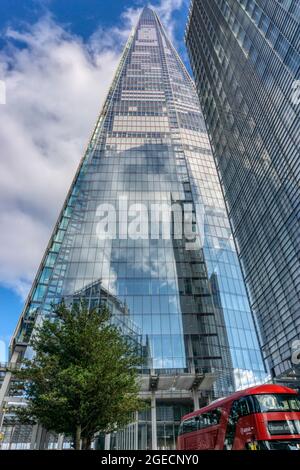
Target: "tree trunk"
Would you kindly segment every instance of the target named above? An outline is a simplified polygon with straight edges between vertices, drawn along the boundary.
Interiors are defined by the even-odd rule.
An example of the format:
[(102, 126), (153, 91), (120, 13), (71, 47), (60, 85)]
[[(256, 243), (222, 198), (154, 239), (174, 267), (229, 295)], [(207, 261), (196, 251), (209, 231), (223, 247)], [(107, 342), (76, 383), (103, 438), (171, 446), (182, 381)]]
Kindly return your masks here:
[(91, 446), (91, 438), (89, 437), (83, 437), (82, 440), (82, 450), (89, 450)]
[(87, 439), (86, 437), (82, 437), (82, 450), (86, 450), (87, 448)]
[(75, 450), (81, 450), (81, 426), (79, 423), (76, 427), (75, 445)]

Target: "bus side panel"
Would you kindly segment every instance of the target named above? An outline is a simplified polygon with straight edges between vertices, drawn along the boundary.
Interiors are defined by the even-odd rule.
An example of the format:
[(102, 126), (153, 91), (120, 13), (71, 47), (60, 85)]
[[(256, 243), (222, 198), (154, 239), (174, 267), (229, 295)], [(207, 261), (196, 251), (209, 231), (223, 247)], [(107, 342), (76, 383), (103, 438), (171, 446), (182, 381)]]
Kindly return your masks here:
[(212, 428), (207, 428), (202, 430), (187, 434), (184, 438), (184, 449), (189, 450), (212, 450), (216, 448), (217, 439), (219, 428), (219, 426), (215, 426)]
[(233, 446), (232, 450), (245, 450), (247, 442), (250, 442), (253, 438), (257, 439), (255, 415), (251, 414), (243, 417), (240, 417), (237, 424), (236, 429)]

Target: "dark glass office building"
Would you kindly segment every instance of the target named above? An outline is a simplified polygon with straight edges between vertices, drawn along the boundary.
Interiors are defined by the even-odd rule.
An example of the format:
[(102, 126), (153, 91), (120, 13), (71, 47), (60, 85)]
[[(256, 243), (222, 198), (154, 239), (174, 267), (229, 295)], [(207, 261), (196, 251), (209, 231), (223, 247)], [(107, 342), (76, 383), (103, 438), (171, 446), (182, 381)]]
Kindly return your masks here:
[(196, 82), (197, 89), (222, 187), (234, 236), (249, 292), (253, 311), (258, 320), (262, 336), (263, 353), (269, 364), (274, 377), (296, 377), (291, 359), (293, 342), (300, 339), (300, 157), (299, 149), (300, 137), (299, 111), (300, 107), (300, 1), (294, 0), (193, 0), (191, 4), (186, 33), (186, 42)]
[[(135, 342), (144, 359), (139, 378), (141, 396), (152, 404), (148, 410), (139, 414), (127, 428), (97, 441), (97, 447), (140, 449), (174, 449), (180, 417), (193, 408), (238, 389), (262, 382), (267, 376), (262, 359), (256, 328), (248, 300), (209, 141), (194, 85), (163, 29), (159, 19), (151, 9), (145, 8), (125, 48), (110, 90), (46, 251), (12, 341), (10, 360), (16, 364), (23, 355), (29, 356), (33, 353), (27, 345), (34, 325), (45, 317), (51, 317), (51, 304), (60, 302), (63, 297), (71, 304), (84, 297), (92, 308), (106, 302), (122, 331)], [(35, 429), (27, 439), (27, 448), (46, 447), (55, 440)], [(10, 403), (19, 398), (14, 396), (13, 377), (5, 376), (0, 398)], [(10, 427), (8, 423), (5, 443), (9, 440)], [(64, 445), (61, 436), (56, 445)]]

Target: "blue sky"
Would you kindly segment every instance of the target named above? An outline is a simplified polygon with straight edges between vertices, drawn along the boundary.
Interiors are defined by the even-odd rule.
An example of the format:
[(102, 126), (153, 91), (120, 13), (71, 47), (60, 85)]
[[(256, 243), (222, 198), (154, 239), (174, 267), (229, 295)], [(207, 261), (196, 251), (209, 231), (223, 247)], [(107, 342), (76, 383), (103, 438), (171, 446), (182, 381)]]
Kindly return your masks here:
[(188, 63), (183, 42), (183, 37), (189, 4), (189, 0), (153, 0), (149, 2), (141, 0), (113, 0), (109, 1), (105, 0), (1, 0), (0, 5), (0, 29), (13, 25), (19, 29), (22, 29), (29, 24), (33, 24), (39, 20), (43, 15), (50, 13), (56, 22), (63, 25), (71, 32), (81, 37), (86, 41), (95, 31), (100, 25), (105, 29), (124, 26), (124, 19), (121, 15), (127, 10), (136, 10), (148, 4), (154, 8), (160, 13), (164, 10), (170, 12), (171, 16), (169, 19), (165, 13), (162, 13), (162, 19), (168, 23), (172, 22), (174, 25), (174, 36), (176, 40), (176, 44), (187, 65)]
[[(0, 0), (0, 79), (6, 83), (6, 105), (0, 105), (0, 272), (0, 361), (5, 359), (4, 351), (7, 346), (49, 238), (54, 224), (96, 118), (109, 86), (124, 44), (141, 8), (148, 2), (138, 0)], [(183, 39), (189, 0), (152, 0), (149, 5), (155, 8), (186, 65), (188, 61)]]

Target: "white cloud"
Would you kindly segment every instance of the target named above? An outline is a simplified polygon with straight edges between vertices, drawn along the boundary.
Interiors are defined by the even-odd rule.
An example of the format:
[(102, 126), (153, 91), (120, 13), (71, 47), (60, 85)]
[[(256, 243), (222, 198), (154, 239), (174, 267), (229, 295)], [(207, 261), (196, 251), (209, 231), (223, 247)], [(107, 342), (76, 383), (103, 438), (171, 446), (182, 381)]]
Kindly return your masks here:
[(266, 374), (263, 373), (259, 375), (256, 375), (254, 371), (245, 369), (235, 368), (234, 370), (235, 388), (236, 390), (240, 390), (257, 385), (264, 383), (265, 383), (272, 378)]
[[(8, 45), (0, 54), (0, 80), (5, 80), (7, 104), (0, 106), (0, 141), (1, 145), (0, 166), (0, 283), (12, 288), (22, 296), (26, 296), (49, 238), (54, 224), (101, 107), (119, 60), (122, 45), (126, 42), (130, 31), (135, 24), (141, 8), (129, 8), (122, 15), (122, 28), (115, 27), (109, 30), (98, 29), (86, 43), (53, 21), (50, 16), (45, 16), (27, 30), (21, 32), (11, 28), (4, 33)], [(183, 0), (162, 0), (156, 8), (169, 32), (173, 32), (172, 12), (181, 5)]]
[[(7, 31), (6, 37), (10, 42), (10, 49), (0, 55), (0, 78), (5, 80), (7, 91), (7, 104), (0, 107), (0, 140), (1, 144), (0, 197), (0, 282), (16, 289), (21, 295), (25, 295), (35, 273), (55, 221), (107, 91), (119, 59), (119, 48), (106, 47), (100, 51), (94, 50), (92, 42), (86, 45), (78, 38), (69, 34), (47, 16), (33, 26), (30, 32), (23, 33), (13, 30)], [(17, 48), (15, 42), (27, 46), (22, 48)]]
[[(121, 21), (123, 25), (123, 28), (115, 27), (111, 27), (108, 32), (104, 27), (100, 26), (98, 28), (92, 35), (89, 42), (90, 48), (96, 53), (102, 53), (106, 50), (118, 50), (120, 47), (120, 45), (125, 45), (131, 31), (136, 25), (141, 12), (143, 8), (132, 8), (130, 7), (124, 11), (121, 15)], [(112, 80), (112, 77), (109, 78)]]
[(174, 29), (176, 25), (175, 21), (173, 17), (173, 13), (181, 8), (186, 1), (187, 0), (161, 0), (160, 4), (157, 5), (149, 3), (149, 7), (153, 8), (159, 16), (164, 26), (169, 37), (174, 44), (176, 43), (174, 35)]

